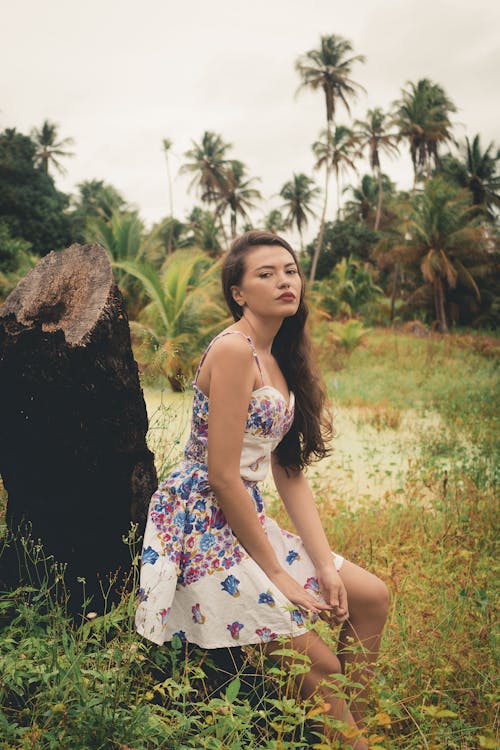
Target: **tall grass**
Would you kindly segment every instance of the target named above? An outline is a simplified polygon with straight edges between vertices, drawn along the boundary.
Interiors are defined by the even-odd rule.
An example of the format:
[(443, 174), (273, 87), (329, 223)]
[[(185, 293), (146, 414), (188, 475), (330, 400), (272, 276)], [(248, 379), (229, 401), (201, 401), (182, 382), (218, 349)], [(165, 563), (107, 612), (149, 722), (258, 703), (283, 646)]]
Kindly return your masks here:
[[(421, 450), (405, 479), (402, 492), (386, 492), (382, 500), (363, 497), (353, 506), (339, 496), (334, 476), (315, 476), (314, 489), (331, 546), (384, 579), (392, 591), (391, 611), (368, 703), (366, 729), (372, 750), (471, 750), (498, 747), (498, 710), (496, 606), (498, 507), (495, 501), (495, 432), (498, 425), (494, 359), (457, 337), (420, 339), (372, 331), (363, 347), (355, 350), (342, 370), (332, 370), (327, 381), (338, 404), (360, 406), (361, 419), (398, 429), (397, 414), (408, 408), (440, 411), (444, 425), (438, 434), (428, 430), (414, 433)], [(300, 702), (280, 666), (263, 666), (258, 652), (235, 653), (236, 665), (225, 674), (209, 652), (187, 648), (179, 640), (160, 649), (137, 636), (133, 628), (134, 598), (125, 593), (118, 607), (77, 627), (65, 613), (60, 594), (42, 582), (0, 596), (0, 749), (93, 749), (213, 748), (218, 750), (335, 747), (323, 739), (316, 723), (325, 709), (319, 701)], [(288, 524), (280, 504), (270, 495), (270, 511), (284, 527)], [(137, 550), (132, 547), (132, 576), (138, 576)], [(321, 625), (322, 636), (334, 646), (335, 634)], [(337, 690), (349, 689), (349, 674)]]

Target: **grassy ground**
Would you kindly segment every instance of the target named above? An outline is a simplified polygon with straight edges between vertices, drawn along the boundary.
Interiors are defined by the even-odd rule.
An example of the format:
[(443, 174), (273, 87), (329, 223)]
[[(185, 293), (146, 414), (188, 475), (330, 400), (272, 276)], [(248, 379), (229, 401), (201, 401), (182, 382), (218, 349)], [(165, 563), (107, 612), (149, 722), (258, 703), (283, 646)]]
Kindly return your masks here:
[[(357, 406), (359, 419), (384, 430), (397, 430), (406, 409), (440, 413), (439, 428), (416, 428), (414, 438), (420, 449), (401, 490), (376, 499), (364, 497), (355, 507), (340, 496), (334, 477), (315, 474), (313, 480), (327, 535), (345, 556), (379, 574), (392, 589), (391, 611), (368, 709), (367, 733), (373, 750), (467, 750), (498, 747), (498, 705), (496, 619), (498, 508), (496, 501), (498, 444), (497, 342), (483, 337), (455, 335), (422, 339), (377, 330), (338, 367), (338, 356), (327, 346), (321, 354), (329, 388), (338, 406)], [(0, 643), (0, 748), (60, 749), (113, 748), (143, 750), (154, 748), (270, 749), (325, 747), (303, 720), (321, 713), (321, 705), (297, 703), (280, 670), (245, 692), (243, 670), (215, 695), (205, 654), (196, 650), (187, 657), (180, 642), (159, 650), (136, 636), (132, 627), (134, 601), (125, 595), (118, 609), (75, 630), (59, 608), (49, 603), (54, 594), (40, 586), (0, 597), (1, 636)], [(270, 494), (271, 512), (286, 526), (281, 507)], [(335, 633), (322, 633), (333, 645)]]

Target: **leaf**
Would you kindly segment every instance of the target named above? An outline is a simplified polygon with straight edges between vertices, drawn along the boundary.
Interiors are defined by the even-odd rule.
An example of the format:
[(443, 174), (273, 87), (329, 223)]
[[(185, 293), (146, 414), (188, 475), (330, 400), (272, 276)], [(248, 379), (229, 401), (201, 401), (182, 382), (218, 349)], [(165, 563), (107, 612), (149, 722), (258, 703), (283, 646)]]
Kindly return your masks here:
[(227, 687), (225, 695), (227, 700), (231, 703), (236, 699), (239, 693), (241, 685), (239, 678), (234, 678), (231, 682)]
[(378, 724), (382, 725), (383, 726), (390, 726), (392, 723), (391, 717), (385, 712), (380, 712), (378, 713), (377, 713), (375, 717), (374, 717)]
[(434, 718), (457, 718), (458, 714), (449, 710), (445, 709), (440, 709), (439, 706), (435, 706), (431, 705), (422, 707), (422, 712)]
[(330, 704), (326, 703), (322, 703), (311, 709), (307, 713), (305, 717), (307, 720), (317, 715), (324, 714), (329, 710)]
[(487, 737), (483, 735), (479, 735), (477, 738), (479, 741), (479, 747), (488, 750), (498, 750), (498, 746), (495, 738), (491, 737)]
[(459, 717), (457, 713), (450, 710), (445, 709), (441, 709), (434, 715), (438, 718), (454, 718)]

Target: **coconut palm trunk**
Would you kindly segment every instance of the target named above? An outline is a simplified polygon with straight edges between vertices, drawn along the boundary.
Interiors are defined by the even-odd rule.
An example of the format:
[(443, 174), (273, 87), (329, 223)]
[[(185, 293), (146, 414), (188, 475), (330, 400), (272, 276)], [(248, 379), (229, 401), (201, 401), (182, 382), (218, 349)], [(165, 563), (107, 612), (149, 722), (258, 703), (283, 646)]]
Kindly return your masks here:
[(398, 277), (399, 277), (400, 264), (396, 263), (395, 265), (393, 279), (391, 297), (391, 307), (390, 318), (391, 324), (394, 320), (395, 314), (395, 302), (396, 298)]
[(168, 238), (167, 254), (169, 257), (172, 253), (173, 236), (174, 224), (173, 217), (174, 219), (173, 208), (173, 197), (172, 182), (168, 154), (166, 154), (167, 175), (169, 188), (169, 197), (170, 219), (171, 219), (170, 224)]
[(341, 216), (341, 212), (342, 208), (341, 204), (341, 200), (340, 181), (339, 172), (337, 171), (336, 177), (337, 199), (337, 219), (340, 220)]
[(323, 241), (325, 225), (328, 200), (328, 189), (330, 176), (331, 162), (331, 120), (327, 120), (327, 154), (325, 164), (325, 177), (324, 200), (317, 243), (314, 252), (310, 272), (310, 283), (314, 282), (319, 256)]
[(382, 173), (380, 164), (377, 171), (378, 185), (378, 199), (377, 206), (375, 223), (374, 227), (375, 231), (378, 231), (381, 217), (382, 206), (383, 196)]
[(434, 282), (434, 300), (437, 322), (438, 320), (438, 330), (442, 333), (447, 333), (448, 329), (446, 317), (445, 300), (444, 288), (441, 279), (437, 275)]

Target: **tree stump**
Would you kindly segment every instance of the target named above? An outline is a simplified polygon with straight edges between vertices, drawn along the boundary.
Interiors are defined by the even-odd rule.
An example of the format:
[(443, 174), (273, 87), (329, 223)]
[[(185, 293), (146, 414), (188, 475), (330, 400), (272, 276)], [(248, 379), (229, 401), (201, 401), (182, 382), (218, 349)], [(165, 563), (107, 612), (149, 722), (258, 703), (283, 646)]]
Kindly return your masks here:
[[(82, 602), (83, 585), (77, 579), (86, 578), (85, 594), (94, 596), (90, 609), (98, 611), (103, 605), (100, 580), (105, 591), (109, 572), (120, 571), (111, 595), (117, 595), (120, 580), (130, 568), (130, 550), (121, 538), (129, 532), (131, 520), (138, 524), (139, 535), (143, 532), (148, 502), (157, 482), (153, 455), (146, 446), (147, 414), (136, 363), (132, 353), (128, 321), (121, 294), (114, 281), (111, 266), (105, 250), (98, 245), (73, 245), (64, 251), (49, 253), (18, 285), (0, 309), (0, 472), (8, 494), (7, 523), (11, 536), (30, 527), (33, 540), (40, 539), (46, 553), (68, 566), (65, 581), (71, 592), (71, 609), (77, 612)], [(1, 578), (17, 584), (20, 580), (17, 560), (12, 553), (4, 555)]]

